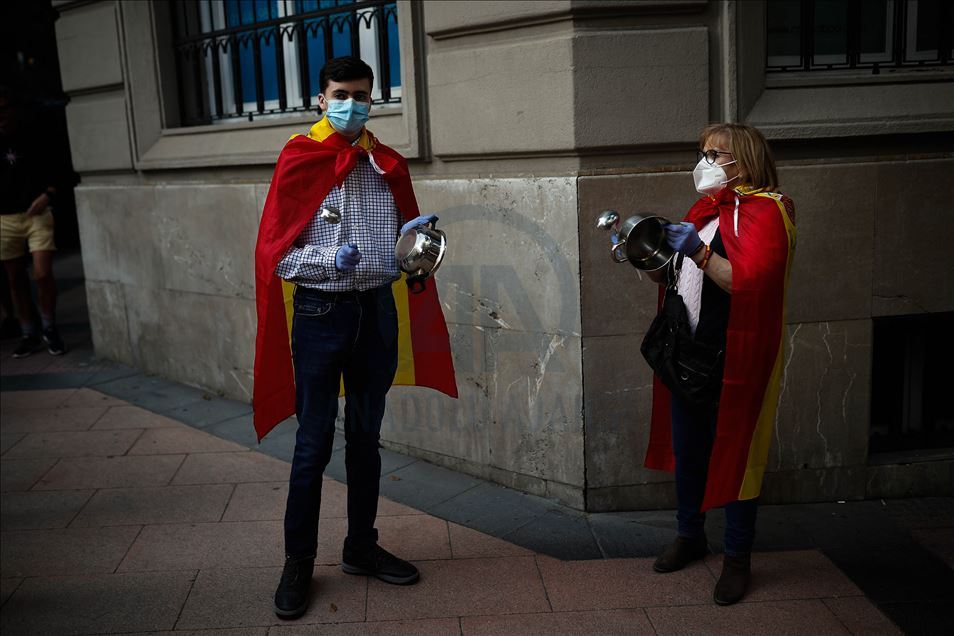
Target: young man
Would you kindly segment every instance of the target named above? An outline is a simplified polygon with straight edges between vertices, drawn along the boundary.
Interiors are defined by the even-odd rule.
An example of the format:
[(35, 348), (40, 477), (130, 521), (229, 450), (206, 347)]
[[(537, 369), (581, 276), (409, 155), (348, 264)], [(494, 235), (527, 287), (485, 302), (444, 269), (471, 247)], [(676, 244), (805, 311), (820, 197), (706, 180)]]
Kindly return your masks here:
[[(332, 453), (341, 380), (345, 389), (345, 457), (348, 487), (348, 532), (343, 546), (342, 571), (351, 574), (370, 575), (392, 584), (412, 584), (420, 578), (417, 568), (377, 546), (376, 516), (380, 475), (379, 435), (386, 397), (398, 367), (399, 333), (395, 295), (404, 294), (401, 311), (408, 314), (414, 356), (427, 356), (427, 369), (420, 368), (412, 384), (427, 384), (456, 397), (447, 331), (433, 285), (410, 303), (393, 252), (400, 232), (435, 219), (419, 216), (405, 160), (364, 129), (371, 106), (372, 69), (355, 56), (331, 59), (320, 72), (318, 105), (325, 115), (306, 136), (292, 137), (280, 155), (264, 210), (256, 252), (256, 290), (259, 323), (256, 349), (254, 398), (255, 426), (260, 438), (294, 410), (299, 422), (285, 514), (285, 566), (274, 598), (274, 610), (280, 618), (297, 618), (306, 612), (316, 550), (322, 475)], [(289, 334), (282, 289), (295, 285), (289, 356)], [(442, 380), (428, 383), (425, 376), (438, 372)]]
[[(49, 158), (42, 155), (41, 146), (21, 120), (21, 109), (13, 95), (0, 87), (0, 196), (0, 256), (8, 279), (15, 312), (20, 324), (21, 340), (13, 352), (13, 358), (27, 357), (45, 345), (51, 355), (62, 355), (66, 348), (55, 326), (54, 319), (57, 291), (52, 269), (54, 242), (54, 221), (51, 207), (55, 196), (54, 177), (50, 173)], [(26, 262), (27, 248), (32, 258), (33, 274), (37, 286), (40, 309), (39, 320), (32, 300)]]

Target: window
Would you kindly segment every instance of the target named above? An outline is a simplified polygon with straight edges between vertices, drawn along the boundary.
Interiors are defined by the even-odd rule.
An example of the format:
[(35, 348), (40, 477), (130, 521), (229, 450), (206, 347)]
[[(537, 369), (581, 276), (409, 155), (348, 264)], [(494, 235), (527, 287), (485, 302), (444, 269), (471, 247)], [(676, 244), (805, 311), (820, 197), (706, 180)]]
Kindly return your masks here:
[(883, 67), (918, 67), (951, 65), (954, 58), (954, 4), (949, 0), (772, 0), (766, 4), (766, 71), (775, 72), (870, 68), (875, 74)]
[(358, 55), (373, 68), (375, 78), (372, 100), (377, 104), (392, 104), (401, 102), (401, 79), (396, 2), (379, 0), (182, 0), (171, 0), (174, 25), (174, 43), (181, 124), (185, 126), (258, 119), (313, 108), (318, 92), (318, 72), (327, 59), (347, 55)]
[(950, 399), (950, 363), (954, 356), (954, 340), (949, 336), (954, 320), (953, 313), (935, 313), (910, 316), (874, 318), (874, 324), (871, 402), (870, 454), (935, 450), (954, 450), (954, 403)]

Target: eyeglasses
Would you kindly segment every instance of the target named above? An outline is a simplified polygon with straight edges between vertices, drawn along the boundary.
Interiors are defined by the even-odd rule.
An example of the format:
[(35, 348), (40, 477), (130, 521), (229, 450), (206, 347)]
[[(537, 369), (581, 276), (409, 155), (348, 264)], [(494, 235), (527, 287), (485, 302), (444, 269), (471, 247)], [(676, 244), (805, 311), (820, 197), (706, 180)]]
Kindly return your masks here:
[(715, 163), (717, 159), (718, 155), (732, 155), (732, 152), (720, 151), (713, 149), (709, 150), (704, 152), (700, 150), (697, 150), (697, 161), (701, 160), (704, 158), (709, 165), (711, 165)]

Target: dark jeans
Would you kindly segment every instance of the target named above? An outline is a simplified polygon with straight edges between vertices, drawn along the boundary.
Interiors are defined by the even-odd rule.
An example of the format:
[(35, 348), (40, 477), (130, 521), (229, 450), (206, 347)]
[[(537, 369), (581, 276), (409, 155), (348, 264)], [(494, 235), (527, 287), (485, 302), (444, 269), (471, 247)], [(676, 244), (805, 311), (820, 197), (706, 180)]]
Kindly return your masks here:
[[(714, 412), (701, 412), (673, 397), (671, 402), (672, 424), (672, 442), (676, 465), (675, 477), (677, 492), (677, 511), (678, 533), (680, 537), (691, 538), (703, 535), (705, 515), (700, 512), (706, 485), (708, 466), (716, 430), (717, 416)], [(726, 526), (724, 540), (724, 549), (726, 554), (735, 556), (750, 553), (754, 539), (757, 510), (757, 499), (731, 502), (725, 505)]]
[(397, 315), (390, 284), (378, 288), (332, 299), (302, 287), (296, 289), (292, 341), (296, 387), (296, 412), (299, 423), (291, 472), (285, 519), (285, 553), (292, 556), (308, 556), (316, 554), (322, 476), (332, 454), (340, 381), (343, 374), (346, 394), (345, 414), (348, 532), (346, 543), (359, 550), (377, 542), (375, 524), (381, 468), (379, 436), (386, 398), (397, 368)]

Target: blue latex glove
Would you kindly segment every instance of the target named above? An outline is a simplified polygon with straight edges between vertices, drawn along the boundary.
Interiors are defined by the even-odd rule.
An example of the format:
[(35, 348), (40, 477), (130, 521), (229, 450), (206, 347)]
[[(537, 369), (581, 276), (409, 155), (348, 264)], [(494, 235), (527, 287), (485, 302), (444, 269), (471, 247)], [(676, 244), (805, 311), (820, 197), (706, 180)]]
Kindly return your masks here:
[(420, 216), (408, 222), (402, 226), (400, 233), (403, 234), (409, 230), (432, 222), (436, 222), (439, 218), (435, 215), (430, 215), (428, 216)]
[(691, 256), (701, 247), (703, 243), (696, 230), (693, 224), (688, 222), (682, 222), (678, 224), (672, 223), (664, 226), (667, 241), (674, 250), (687, 256)]
[(335, 258), (335, 266), (337, 270), (344, 272), (354, 270), (361, 259), (361, 254), (358, 250), (356, 245), (350, 244), (340, 247), (336, 253)]

